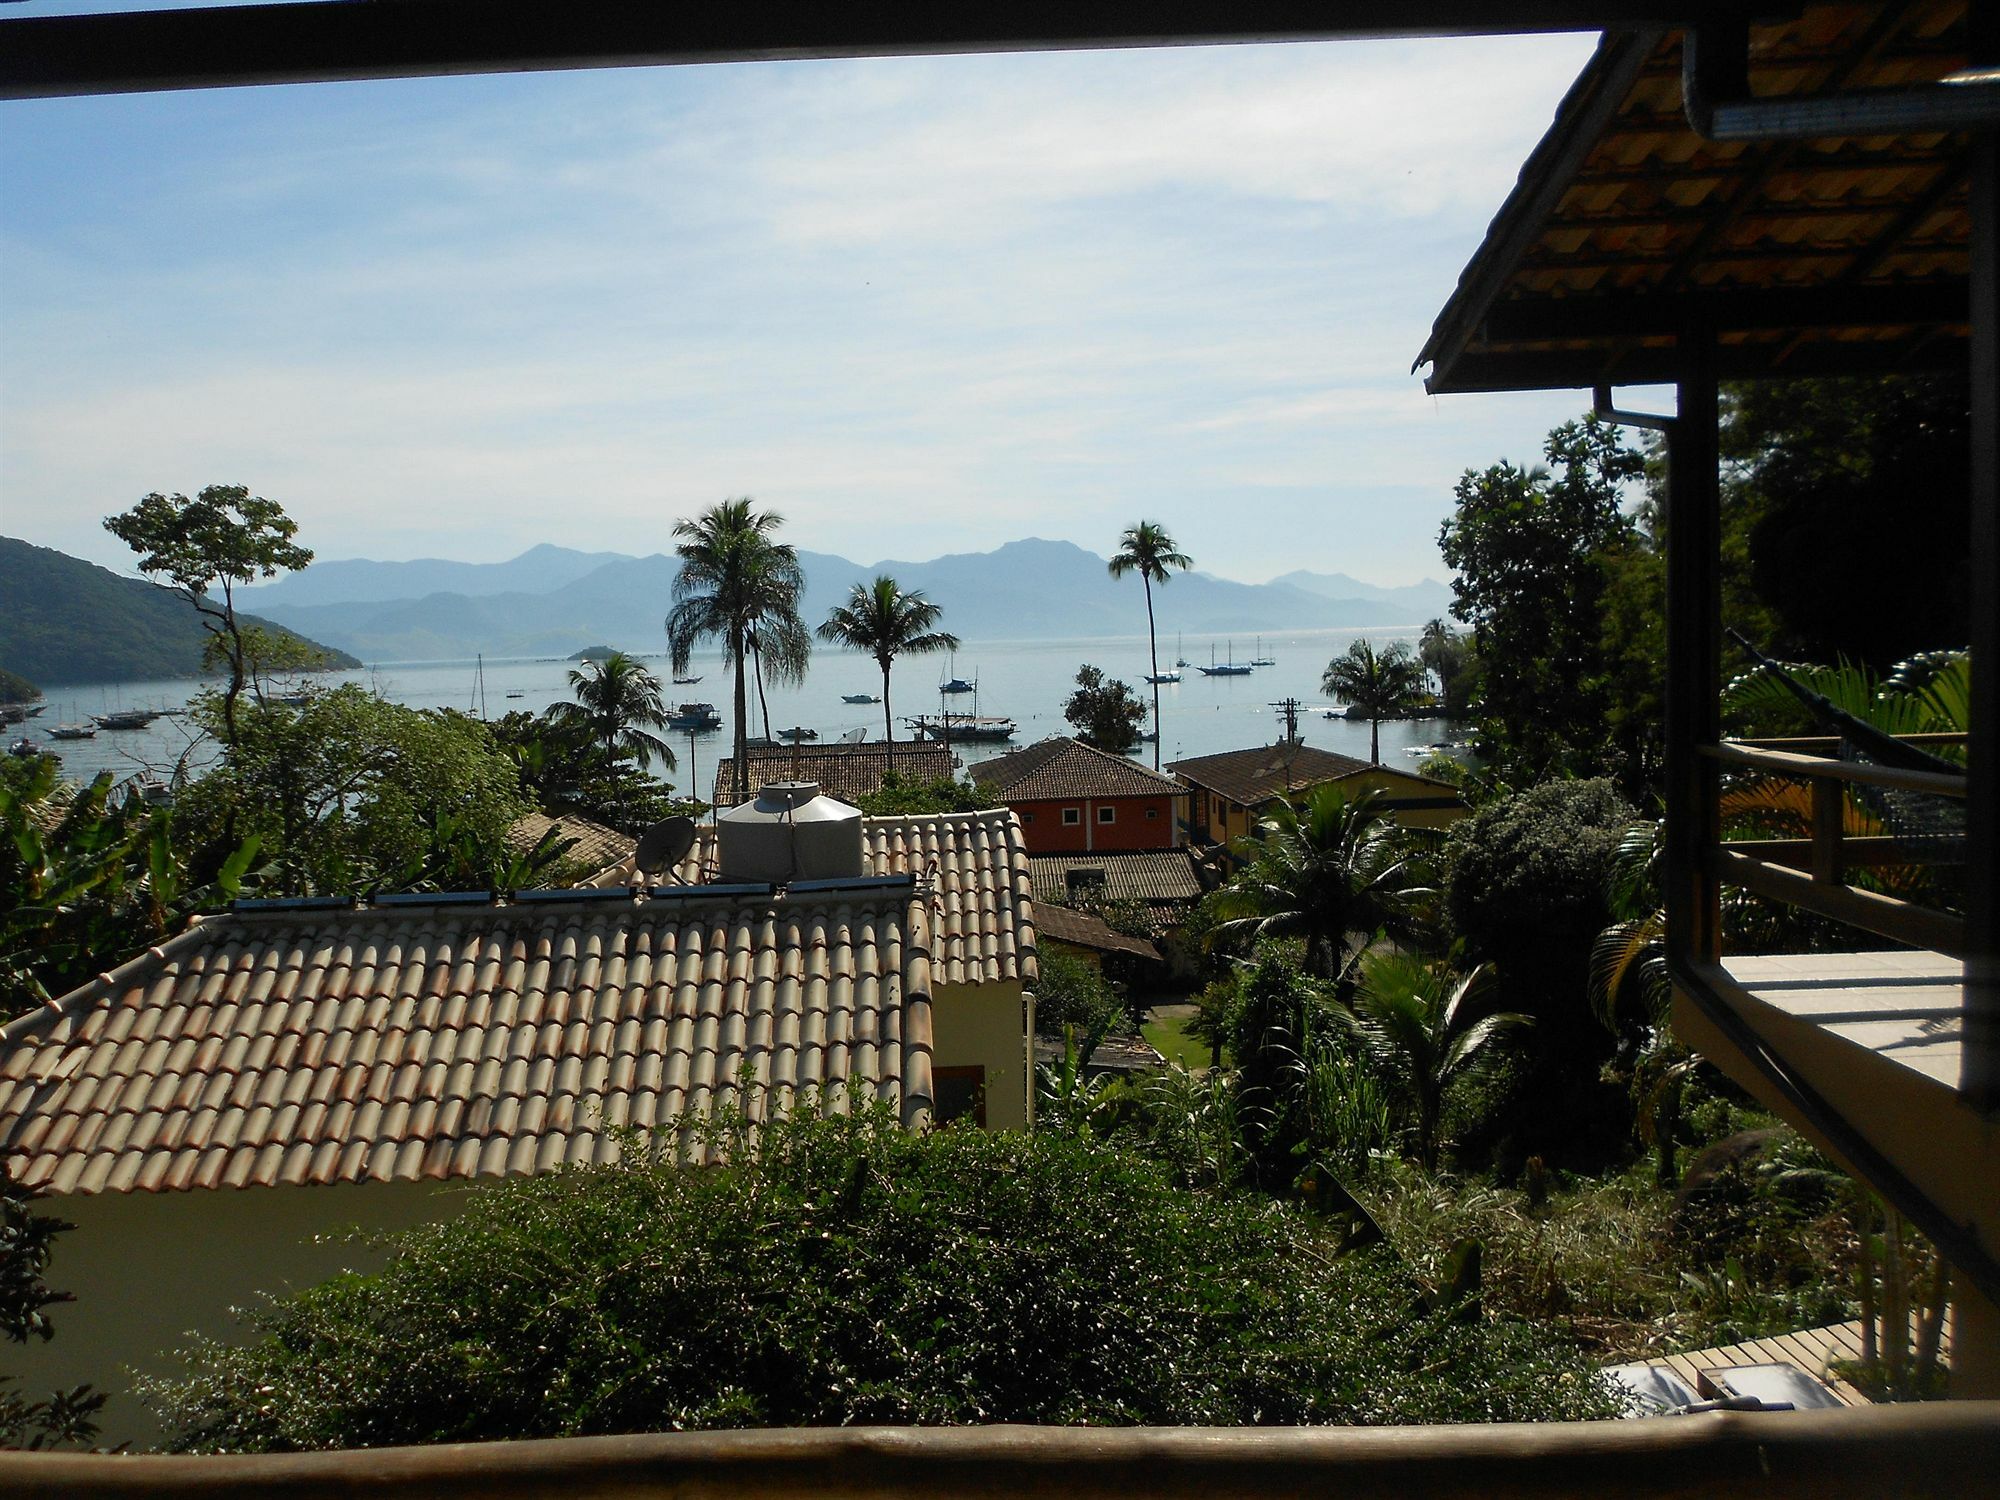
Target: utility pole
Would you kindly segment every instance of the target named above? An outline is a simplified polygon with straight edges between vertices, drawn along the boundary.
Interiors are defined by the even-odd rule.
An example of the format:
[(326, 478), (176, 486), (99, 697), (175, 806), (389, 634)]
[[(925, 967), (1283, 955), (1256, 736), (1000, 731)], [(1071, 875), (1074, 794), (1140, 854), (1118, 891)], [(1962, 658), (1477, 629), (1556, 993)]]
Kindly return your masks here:
[(1296, 742), (1300, 738), (1298, 726), (1299, 715), (1303, 704), (1295, 697), (1289, 697), (1281, 701), (1268, 705), (1278, 710), (1284, 721), (1287, 740)]

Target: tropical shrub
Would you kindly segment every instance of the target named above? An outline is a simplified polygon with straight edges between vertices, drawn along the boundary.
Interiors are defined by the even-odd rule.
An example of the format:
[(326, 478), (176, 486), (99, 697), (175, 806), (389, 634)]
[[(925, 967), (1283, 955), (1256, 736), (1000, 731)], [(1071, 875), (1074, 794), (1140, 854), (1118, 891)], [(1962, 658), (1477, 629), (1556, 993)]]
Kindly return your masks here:
[(148, 1392), (184, 1450), (268, 1451), (716, 1427), (976, 1422), (1213, 1424), (1422, 1422), (1600, 1417), (1612, 1409), (1602, 1386), (1564, 1342), (1516, 1321), (1464, 1318), (1462, 1308), (1432, 1307), (1409, 1274), (1379, 1255), (1334, 1256), (1311, 1218), (1272, 1202), (1176, 1188), (1164, 1168), (1080, 1133), (992, 1134), (955, 1128), (913, 1137), (881, 1113), (855, 1118), (798, 1116), (767, 1129), (757, 1154), (724, 1169), (682, 1169), (633, 1149), (626, 1165), (537, 1176), (474, 1190), (457, 1218), (400, 1235), (388, 1265), (270, 1302), (252, 1316), (253, 1342), (198, 1345), (184, 1378), (151, 1384)]

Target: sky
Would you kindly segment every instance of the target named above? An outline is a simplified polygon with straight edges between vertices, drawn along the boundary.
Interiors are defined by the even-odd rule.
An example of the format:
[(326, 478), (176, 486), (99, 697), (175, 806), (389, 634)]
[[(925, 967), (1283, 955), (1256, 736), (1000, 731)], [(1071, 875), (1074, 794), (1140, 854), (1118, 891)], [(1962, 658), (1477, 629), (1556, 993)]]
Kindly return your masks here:
[(99, 523), (147, 493), (238, 482), (283, 504), (320, 557), (506, 559), (539, 542), (640, 553), (670, 549), (674, 520), (742, 493), (785, 515), (788, 541), (866, 562), (988, 549), (1021, 536), (1063, 537), (1106, 554), (1135, 520), (1161, 521), (1203, 570), (1255, 582), (1304, 566), (1388, 585), (1444, 575), (1435, 539), (1463, 470), (1536, 458), (1545, 431), (1588, 405), (1583, 392), (1429, 398), (1410, 362), (1595, 39), (1573, 36), (754, 64), (210, 91), (0, 104), (0, 531), (129, 572), (130, 555)]

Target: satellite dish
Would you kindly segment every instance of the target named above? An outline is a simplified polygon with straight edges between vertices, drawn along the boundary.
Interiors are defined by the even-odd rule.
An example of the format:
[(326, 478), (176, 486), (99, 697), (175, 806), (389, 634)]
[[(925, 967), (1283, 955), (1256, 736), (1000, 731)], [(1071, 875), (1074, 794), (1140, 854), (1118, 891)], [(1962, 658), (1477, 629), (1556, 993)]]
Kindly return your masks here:
[(868, 729), (864, 726), (847, 732), (841, 736), (841, 743), (847, 745), (857, 745), (865, 742)]
[(670, 871), (690, 852), (697, 838), (697, 825), (691, 817), (677, 816), (661, 821), (648, 828), (638, 841), (635, 857), (636, 866), (643, 875), (656, 876)]

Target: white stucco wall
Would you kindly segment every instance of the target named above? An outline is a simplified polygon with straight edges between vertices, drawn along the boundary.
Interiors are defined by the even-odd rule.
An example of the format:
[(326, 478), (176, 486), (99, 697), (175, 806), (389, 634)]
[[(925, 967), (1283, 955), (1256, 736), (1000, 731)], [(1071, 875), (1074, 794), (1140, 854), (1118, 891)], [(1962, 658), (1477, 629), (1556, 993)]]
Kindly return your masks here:
[(132, 1370), (161, 1375), (179, 1368), (169, 1355), (193, 1332), (230, 1339), (247, 1335), (229, 1308), (255, 1304), (258, 1294), (311, 1286), (345, 1269), (371, 1269), (383, 1256), (368, 1245), (328, 1238), (346, 1226), (387, 1231), (450, 1215), (462, 1199), (461, 1189), (428, 1182), (118, 1194), (42, 1199), (43, 1209), (77, 1225), (56, 1239), (48, 1281), (77, 1300), (50, 1309), (56, 1335), (50, 1343), (0, 1348), (0, 1371), (20, 1377), (16, 1389), (35, 1397), (85, 1381), (111, 1395), (102, 1416), (104, 1442), (152, 1447), (160, 1432), (150, 1413), (130, 1393)]

